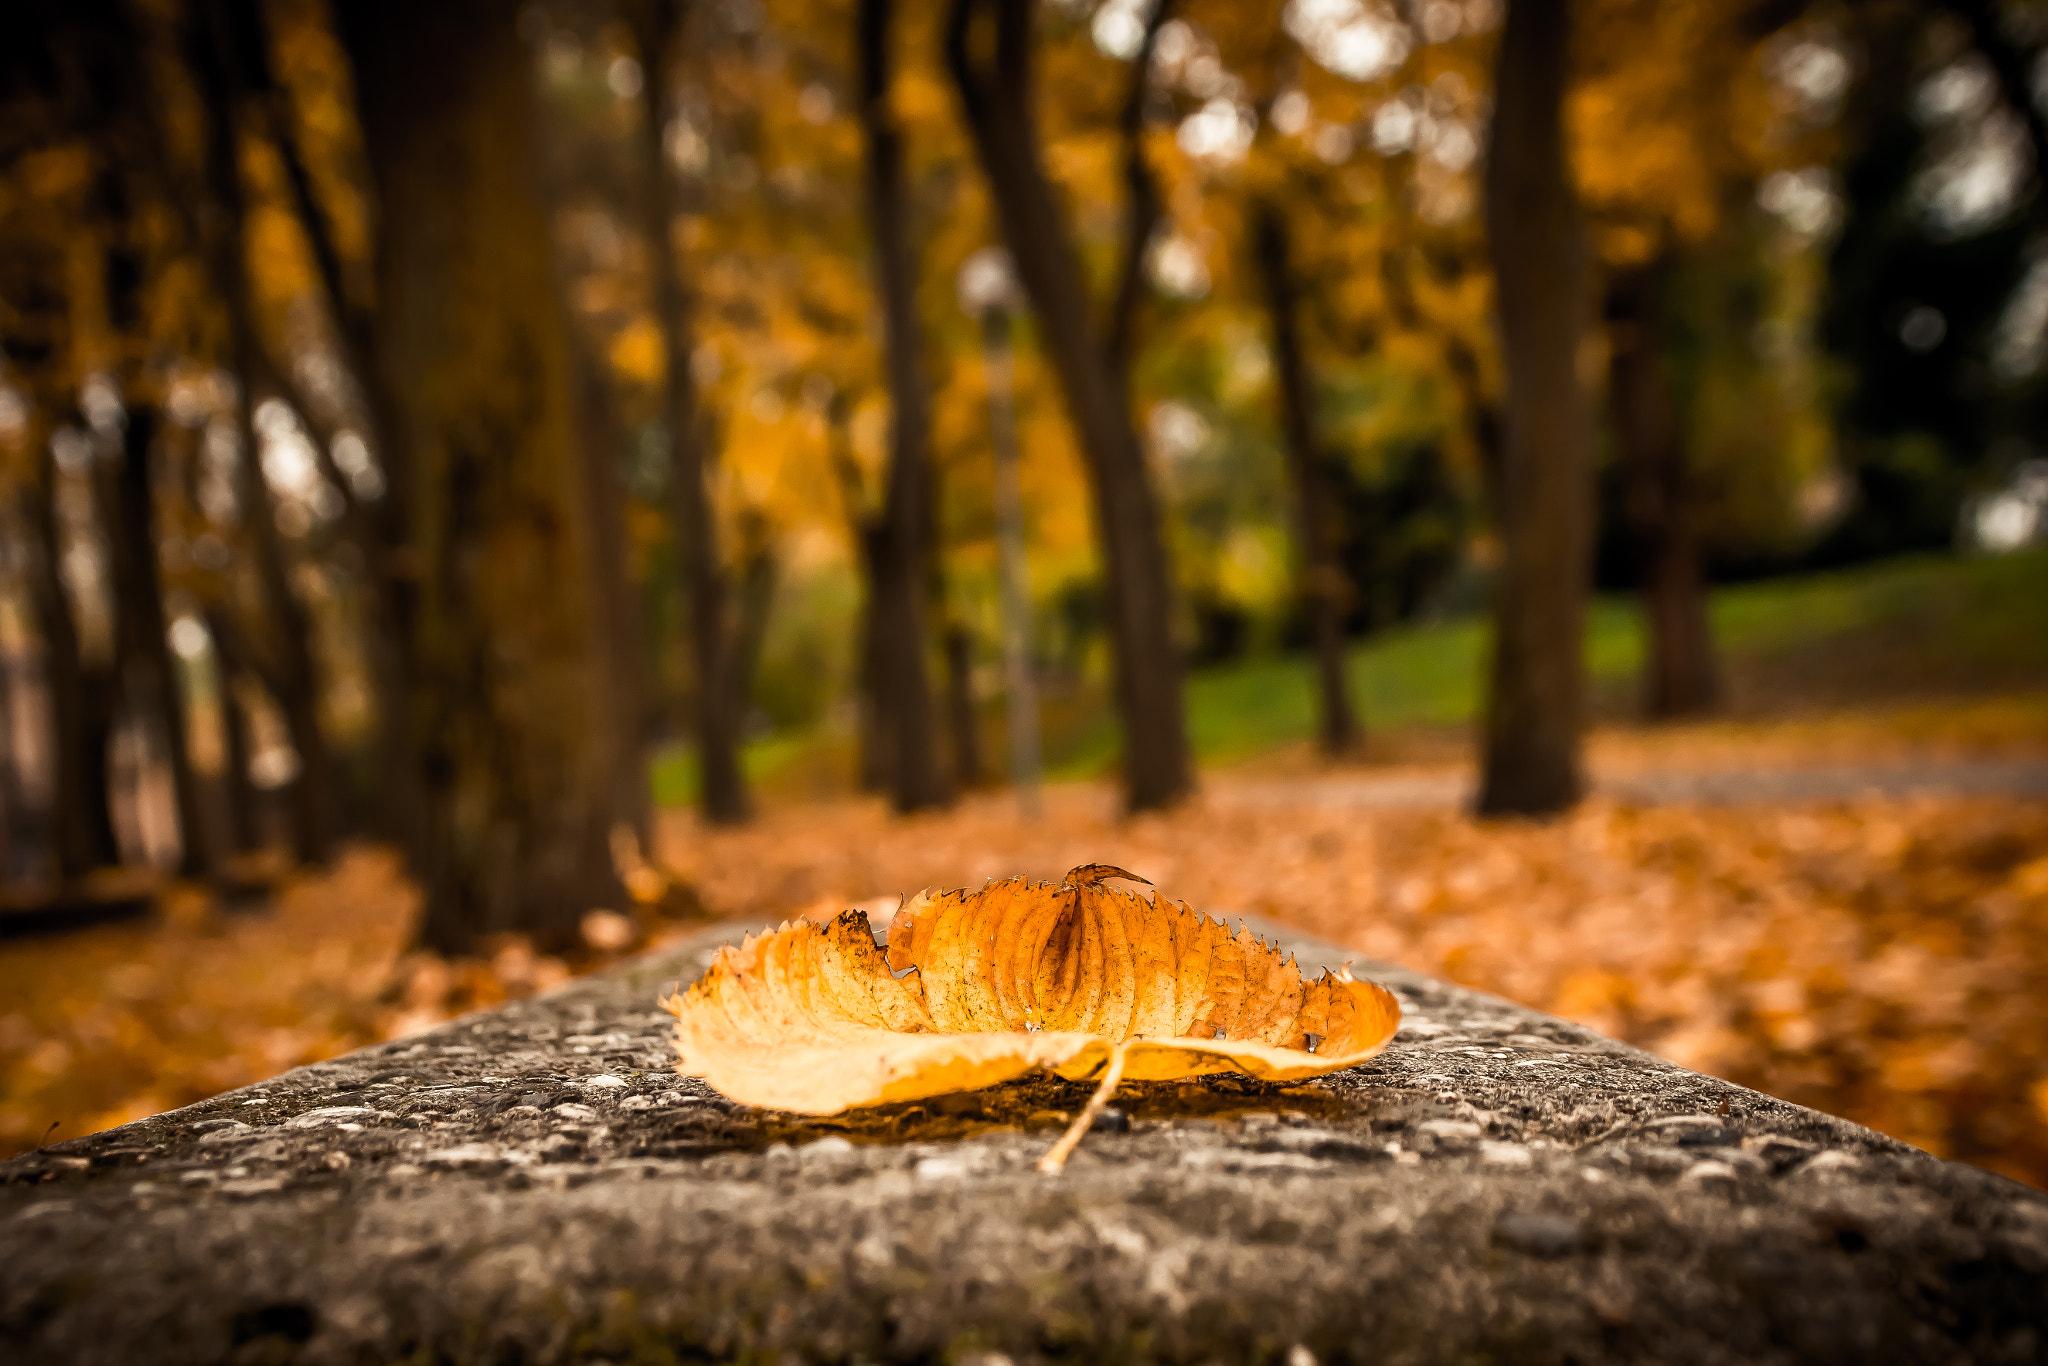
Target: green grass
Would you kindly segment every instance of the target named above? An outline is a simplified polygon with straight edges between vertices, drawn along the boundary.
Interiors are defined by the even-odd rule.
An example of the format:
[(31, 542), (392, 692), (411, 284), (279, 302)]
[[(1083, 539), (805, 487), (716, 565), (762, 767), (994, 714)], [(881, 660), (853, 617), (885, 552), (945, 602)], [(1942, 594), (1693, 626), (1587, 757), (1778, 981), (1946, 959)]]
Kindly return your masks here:
[[(1956, 675), (2048, 672), (2048, 551), (1991, 559), (1909, 558), (1846, 570), (1735, 586), (1715, 591), (1710, 607), (1718, 646), (1729, 665), (1883, 634), (1925, 666)], [(1488, 632), (1482, 619), (1469, 618), (1402, 628), (1355, 647), (1350, 656), (1352, 692), (1369, 727), (1381, 731), (1468, 726), (1479, 713)], [(1209, 765), (1241, 759), (1310, 737), (1316, 717), (1311, 664), (1305, 657), (1269, 657), (1198, 672), (1188, 680), (1190, 731), (1199, 761)], [(1587, 660), (1595, 685), (1624, 683), (1640, 672), (1645, 648), (1641, 615), (1633, 598), (1605, 597), (1595, 600), (1588, 619)]]
[[(675, 743), (658, 750), (652, 759), (650, 780), (654, 802), (659, 806), (685, 806), (696, 802), (699, 790), (699, 769), (693, 744)], [(757, 785), (771, 782), (794, 763), (808, 756), (818, 741), (812, 733), (779, 733), (742, 745), (741, 765), (749, 784)]]
[[(1375, 731), (1449, 728), (1469, 724), (1479, 709), (1489, 629), (1482, 618), (1464, 618), (1391, 630), (1353, 648), (1348, 659), (1352, 695), (1366, 724)], [(1227, 763), (1311, 737), (1317, 709), (1311, 660), (1296, 655), (1250, 660), (1194, 673), (1188, 684), (1189, 728), (1198, 763)], [(1639, 616), (1628, 602), (1604, 599), (1594, 602), (1588, 620), (1587, 658), (1595, 679), (1624, 677), (1640, 667), (1642, 645)]]
[(1931, 659), (1942, 659), (1963, 667), (2032, 669), (2048, 663), (2048, 549), (2007, 556), (1959, 560), (1947, 557), (1919, 556), (1829, 573), (1744, 586), (1717, 593), (1714, 605), (1715, 628), (1733, 653), (1780, 649), (1819, 639), (1887, 628), (1912, 632), (1917, 646)]
[[(1717, 589), (1711, 607), (1718, 648), (1731, 669), (1759, 661), (1802, 658), (1801, 651), (1901, 659), (1942, 678), (2048, 676), (2048, 550), (1992, 559), (1927, 556)], [(1479, 711), (1487, 644), (1486, 623), (1475, 617), (1402, 627), (1357, 645), (1349, 656), (1352, 691), (1367, 726), (1379, 733), (1468, 726)], [(1311, 737), (1315, 719), (1312, 665), (1305, 655), (1259, 657), (1192, 673), (1187, 684), (1188, 724), (1198, 763), (1206, 766), (1240, 761)], [(1586, 655), (1595, 688), (1624, 686), (1641, 668), (1644, 646), (1641, 616), (1632, 597), (1602, 597), (1591, 604)], [(1047, 774), (1054, 779), (1094, 776), (1113, 767), (1119, 745), (1117, 728), (1105, 697), (1060, 734), (1047, 727)], [(749, 778), (765, 784), (822, 746), (823, 737), (777, 735), (746, 747)], [(694, 760), (681, 746), (656, 759), (655, 798), (665, 804), (688, 802), (695, 793)], [(1890, 655), (1871, 654), (1872, 642), (1888, 644)], [(1873, 694), (1889, 680), (1872, 678)]]

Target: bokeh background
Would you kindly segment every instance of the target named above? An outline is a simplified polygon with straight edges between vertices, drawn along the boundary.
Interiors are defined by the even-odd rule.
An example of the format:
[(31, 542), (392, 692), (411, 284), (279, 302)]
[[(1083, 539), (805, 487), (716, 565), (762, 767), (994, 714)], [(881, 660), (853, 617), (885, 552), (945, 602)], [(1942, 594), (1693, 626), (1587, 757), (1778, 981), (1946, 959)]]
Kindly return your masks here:
[(1111, 861), (1218, 915), (1252, 912), (1585, 1022), (1680, 1061), (2048, 1186), (2048, 5), (2027, 0), (947, 0), (17, 0), (0, 15), (0, 1156), (81, 1134), (560, 982), (718, 918), (784, 919), (987, 878)]

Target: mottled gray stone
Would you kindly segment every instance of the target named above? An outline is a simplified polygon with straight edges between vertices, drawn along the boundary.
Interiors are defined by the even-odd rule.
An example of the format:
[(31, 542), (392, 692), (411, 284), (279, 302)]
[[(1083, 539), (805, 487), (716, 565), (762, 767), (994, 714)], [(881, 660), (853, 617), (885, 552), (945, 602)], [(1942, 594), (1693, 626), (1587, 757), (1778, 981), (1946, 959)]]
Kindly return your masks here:
[[(1060, 1177), (1032, 1166), (1088, 1088), (1049, 1080), (821, 1121), (752, 1112), (672, 1074), (661, 991), (705, 963), (722, 930), (618, 972), (0, 1165), (0, 1337), (12, 1362), (265, 1362), (1009, 1359), (1446, 1362), (2041, 1361), (2048, 1350), (2048, 1197), (1831, 1117), (1696, 1074), (1573, 1025), (1393, 968), (1365, 968), (1403, 998), (1405, 1027), (1382, 1058), (1314, 1083), (1280, 1088), (1233, 1080), (1127, 1086), (1117, 1102), (1129, 1125), (1093, 1131)], [(1289, 940), (1310, 969), (1336, 961), (1325, 945)]]

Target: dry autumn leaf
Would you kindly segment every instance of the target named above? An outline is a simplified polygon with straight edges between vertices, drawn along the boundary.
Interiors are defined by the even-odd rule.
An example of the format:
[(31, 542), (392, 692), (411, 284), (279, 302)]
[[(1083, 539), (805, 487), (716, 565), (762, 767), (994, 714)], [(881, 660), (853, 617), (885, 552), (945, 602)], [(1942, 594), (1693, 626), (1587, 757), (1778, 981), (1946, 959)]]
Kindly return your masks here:
[(892, 920), (885, 958), (860, 911), (846, 911), (828, 924), (794, 922), (720, 952), (700, 981), (665, 1003), (676, 1016), (679, 1070), (748, 1105), (818, 1115), (990, 1086), (1044, 1068), (1072, 1080), (1102, 1078), (1088, 1107), (1042, 1165), (1055, 1171), (1121, 1079), (1168, 1080), (1236, 1070), (1267, 1081), (1291, 1081), (1350, 1067), (1378, 1053), (1399, 1026), (1399, 1004), (1388, 991), (1343, 973), (1305, 983), (1292, 957), (1185, 906), (1103, 885), (1108, 878), (1143, 880), (1105, 865), (1086, 865), (1057, 885), (1018, 878), (911, 901)]

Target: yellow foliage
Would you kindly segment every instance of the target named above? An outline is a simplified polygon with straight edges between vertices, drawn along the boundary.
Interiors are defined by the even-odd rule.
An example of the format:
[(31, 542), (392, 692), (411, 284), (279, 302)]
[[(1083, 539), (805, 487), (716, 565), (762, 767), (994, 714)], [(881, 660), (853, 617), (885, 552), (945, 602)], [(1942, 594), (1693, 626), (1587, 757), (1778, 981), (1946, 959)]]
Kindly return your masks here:
[(1776, 118), (1756, 39), (1745, 31), (1746, 11), (1710, 0), (1591, 0), (1580, 20), (1579, 71), (1567, 104), (1575, 178), (1594, 219), (1602, 255), (1613, 265), (1645, 261), (1666, 242), (1696, 246), (1717, 232), (1732, 205), (1746, 204), (1752, 186), (1791, 148)]
[(610, 362), (623, 375), (637, 383), (651, 386), (661, 381), (665, 359), (661, 333), (651, 317), (643, 315), (635, 318), (613, 337), (609, 351)]

